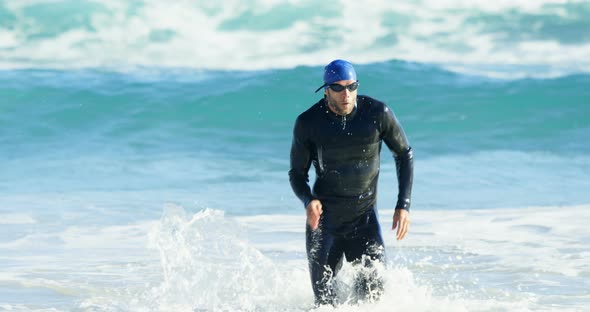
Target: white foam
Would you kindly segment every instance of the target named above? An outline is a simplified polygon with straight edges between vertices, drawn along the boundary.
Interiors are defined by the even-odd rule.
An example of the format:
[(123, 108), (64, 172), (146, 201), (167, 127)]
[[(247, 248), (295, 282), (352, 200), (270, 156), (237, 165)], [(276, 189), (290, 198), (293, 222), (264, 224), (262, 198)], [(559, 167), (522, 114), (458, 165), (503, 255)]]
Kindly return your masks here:
[(303, 302), (309, 301), (310, 291), (301, 287), (305, 284), (298, 282), (285, 284), (286, 280), (295, 281), (304, 281), (308, 274), (300, 266), (295, 269), (281, 270), (288, 267), (275, 263), (251, 246), (244, 239), (238, 224), (224, 217), (222, 212), (213, 210), (204, 210), (192, 216), (187, 215), (182, 208), (170, 206), (162, 217), (161, 221), (150, 233), (150, 246), (159, 252), (162, 272), (162, 281), (151, 285), (138, 293), (124, 296), (107, 304), (100, 298), (93, 297), (82, 302), (81, 307), (86, 308), (110, 309), (136, 311), (251, 310), (276, 310), (272, 307), (287, 306), (296, 306)]
[[(553, 40), (537, 41), (523, 40), (507, 44), (496, 38), (498, 34), (481, 32), (477, 27), (464, 25), (465, 19), (484, 13), (522, 12), (526, 14), (543, 14), (554, 15), (564, 19), (570, 18), (560, 5), (584, 2), (547, 0), (541, 1), (409, 1), (405, 2), (373, 1), (368, 5), (362, 2), (347, 1), (337, 5), (342, 17), (332, 13), (304, 20), (301, 16), (286, 28), (257, 30), (222, 30), (219, 26), (244, 14), (263, 15), (283, 7), (285, 3), (278, 1), (225, 2), (221, 5), (184, 2), (166, 3), (159, 1), (144, 0), (133, 15), (128, 15), (131, 4), (121, 0), (111, 0), (102, 2), (109, 12), (97, 11), (92, 14), (91, 23), (96, 30), (71, 29), (51, 37), (28, 40), (23, 39), (30, 21), (19, 21), (13, 30), (0, 29), (0, 54), (0, 68), (72, 68), (101, 67), (114, 70), (129, 70), (139, 66), (174, 67), (205, 69), (255, 70), (273, 68), (289, 68), (300, 65), (323, 65), (333, 58), (347, 58), (356, 63), (369, 63), (397, 59), (441, 65), (449, 69), (467, 73), (506, 78), (535, 77), (552, 77), (579, 72), (590, 72), (590, 44), (561, 44)], [(22, 10), (39, 1), (9, 2), (6, 7), (19, 17)], [(384, 25), (392, 22), (388, 13), (404, 15), (405, 20), (398, 23), (394, 33)], [(291, 2), (292, 6), (308, 9), (305, 2)], [(508, 68), (499, 72), (495, 67)]]
[(413, 222), (412, 231), (421, 233), (405, 241), (396, 243), (391, 235), (386, 236), (386, 243), (406, 247), (429, 246), (436, 245), (439, 249), (443, 246), (459, 248), (463, 254), (476, 254), (480, 256), (492, 256), (498, 258), (496, 265), (524, 271), (551, 273), (569, 276), (581, 276), (590, 272), (590, 262), (587, 257), (590, 253), (588, 242), (590, 235), (587, 223), (590, 218), (590, 205), (563, 207), (535, 207), (515, 209), (503, 209), (460, 211), (416, 211), (412, 213)]
[[(283, 310), (296, 311), (309, 310), (313, 303), (306, 262), (301, 259), (275, 262), (250, 245), (244, 238), (240, 225), (224, 217), (220, 211), (205, 210), (190, 217), (181, 209), (169, 207), (161, 221), (150, 233), (151, 246), (159, 251), (163, 273), (162, 283), (150, 286), (136, 294), (121, 293), (119, 298), (92, 297), (83, 301), (79, 307), (112, 310), (139, 311), (192, 311), (196, 310), (213, 311), (221, 310), (242, 311), (270, 311)], [(389, 311), (393, 303), (401, 309), (410, 308), (414, 311), (427, 311), (437, 307), (443, 311), (467, 310), (461, 303), (433, 298), (428, 287), (416, 285), (412, 273), (405, 269), (393, 269), (386, 272), (386, 284), (391, 294), (382, 301), (360, 307), (345, 302), (338, 310), (347, 311)], [(351, 284), (356, 270), (351, 265), (345, 264), (339, 276), (340, 285)], [(324, 307), (316, 311), (329, 311), (334, 309)], [(263, 223), (271, 220), (261, 216)], [(254, 218), (248, 218), (251, 224)]]
[[(5, 265), (0, 271), (0, 281), (16, 287), (46, 289), (60, 295), (78, 298), (75, 309), (114, 311), (170, 311), (217, 310), (298, 311), (311, 309), (313, 300), (305, 255), (304, 212), (293, 215), (267, 215), (228, 217), (221, 211), (207, 209), (192, 215), (180, 207), (171, 205), (166, 208), (160, 220), (123, 225), (87, 226), (70, 226), (60, 229), (40, 226), (35, 234), (28, 235), (29, 243), (13, 248), (0, 247)], [(386, 282), (386, 295), (381, 301), (357, 306), (346, 302), (337, 311), (388, 311), (392, 308), (415, 311), (524, 311), (565, 307), (578, 308), (589, 302), (582, 294), (583, 281), (590, 273), (590, 231), (587, 226), (590, 215), (590, 205), (570, 206), (511, 208), (476, 210), (425, 210), (415, 206), (411, 214), (412, 224), (405, 240), (395, 241), (395, 232), (390, 230), (393, 210), (380, 210), (380, 220), (387, 249), (388, 267), (380, 271)], [(346, 262), (338, 278), (345, 285), (350, 284), (357, 270)], [(332, 311), (330, 307), (318, 311)]]
[(440, 10), (443, 9), (469, 9), (487, 12), (501, 12), (512, 9), (522, 10), (531, 13), (540, 13), (544, 7), (549, 4), (585, 3), (585, 0), (553, 0), (531, 1), (522, 0), (518, 1), (512, 0), (499, 0), (495, 1), (477, 0), (447, 0), (443, 1), (431, 0), (425, 0), (419, 3), (428, 9)]

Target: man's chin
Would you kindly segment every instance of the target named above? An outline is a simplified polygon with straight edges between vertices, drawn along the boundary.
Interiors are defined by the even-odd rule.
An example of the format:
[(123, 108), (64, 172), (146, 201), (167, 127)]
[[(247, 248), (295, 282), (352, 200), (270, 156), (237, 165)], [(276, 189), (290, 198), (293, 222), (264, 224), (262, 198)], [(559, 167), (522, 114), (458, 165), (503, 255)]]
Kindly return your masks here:
[(353, 105), (351, 104), (349, 104), (347, 105), (343, 107), (342, 107), (341, 111), (346, 114), (350, 114), (351, 113), (353, 109)]

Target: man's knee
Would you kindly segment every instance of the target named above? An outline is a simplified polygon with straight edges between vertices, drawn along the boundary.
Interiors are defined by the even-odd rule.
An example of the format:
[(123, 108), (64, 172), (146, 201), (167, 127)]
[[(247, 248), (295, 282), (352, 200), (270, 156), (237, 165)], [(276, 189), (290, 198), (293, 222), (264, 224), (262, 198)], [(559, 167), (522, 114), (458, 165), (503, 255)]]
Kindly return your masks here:
[(324, 266), (322, 267), (315, 267), (312, 273), (312, 283), (315, 299), (316, 305), (335, 305), (336, 296), (334, 284), (334, 280), (335, 274), (329, 266)]
[(377, 253), (374, 258), (366, 255), (354, 263), (354, 267), (356, 268), (355, 287), (355, 294), (358, 301), (375, 301), (379, 299), (383, 293), (384, 289), (384, 282), (380, 272), (383, 265), (382, 259)]
[(355, 287), (356, 296), (359, 301), (368, 302), (373, 302), (379, 300), (384, 291), (384, 283), (382, 277), (374, 272), (366, 273), (368, 272), (364, 272), (356, 276)]

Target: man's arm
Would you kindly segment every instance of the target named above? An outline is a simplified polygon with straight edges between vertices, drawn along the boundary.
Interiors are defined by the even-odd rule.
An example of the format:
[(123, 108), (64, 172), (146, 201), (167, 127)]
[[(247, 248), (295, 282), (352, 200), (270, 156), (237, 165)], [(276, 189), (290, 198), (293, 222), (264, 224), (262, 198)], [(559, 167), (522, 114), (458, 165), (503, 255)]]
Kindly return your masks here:
[(313, 197), (309, 184), (309, 178), (308, 174), (311, 163), (311, 149), (307, 133), (302, 121), (299, 117), (295, 124), (293, 134), (293, 139), (290, 156), (290, 166), (289, 175), (291, 187), (296, 195), (303, 203), (306, 208), (307, 222), (311, 229), (314, 230), (318, 229), (320, 216), (323, 212), (322, 206), (321, 202)]
[(403, 209), (409, 211), (411, 203), (411, 195), (413, 180), (413, 151), (409, 144), (403, 129), (393, 113), (389, 108), (385, 107), (382, 122), (382, 139), (393, 154), (396, 164), (396, 169), (398, 181), (398, 200), (396, 205), (396, 209)]
[(303, 203), (306, 208), (312, 200), (315, 199), (312, 195), (310, 187), (308, 183), (309, 179), (308, 173), (311, 165), (311, 155), (310, 144), (308, 139), (307, 130), (304, 126), (303, 122), (300, 117), (296, 120), (293, 132), (293, 138), (290, 156), (290, 164), (289, 177), (291, 186), (295, 194)]
[(392, 229), (397, 228), (397, 239), (400, 240), (404, 238), (408, 230), (410, 222), (409, 211), (411, 204), (411, 195), (413, 180), (413, 152), (406, 137), (402, 127), (391, 110), (386, 105), (383, 113), (382, 124), (382, 138), (385, 143), (394, 156), (396, 164), (396, 170), (398, 181), (398, 198), (394, 215)]

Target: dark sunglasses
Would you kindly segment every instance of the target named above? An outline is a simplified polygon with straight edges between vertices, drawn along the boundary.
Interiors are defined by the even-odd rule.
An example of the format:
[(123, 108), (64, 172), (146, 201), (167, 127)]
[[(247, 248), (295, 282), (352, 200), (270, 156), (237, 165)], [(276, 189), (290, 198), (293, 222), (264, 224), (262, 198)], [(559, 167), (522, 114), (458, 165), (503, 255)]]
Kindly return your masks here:
[(351, 92), (356, 91), (359, 85), (359, 83), (358, 81), (345, 86), (343, 86), (339, 84), (328, 84), (330, 85), (325, 84), (323, 85), (315, 91), (317, 93), (320, 89), (325, 87), (327, 86), (331, 89), (336, 92), (341, 92), (345, 89), (347, 89)]

